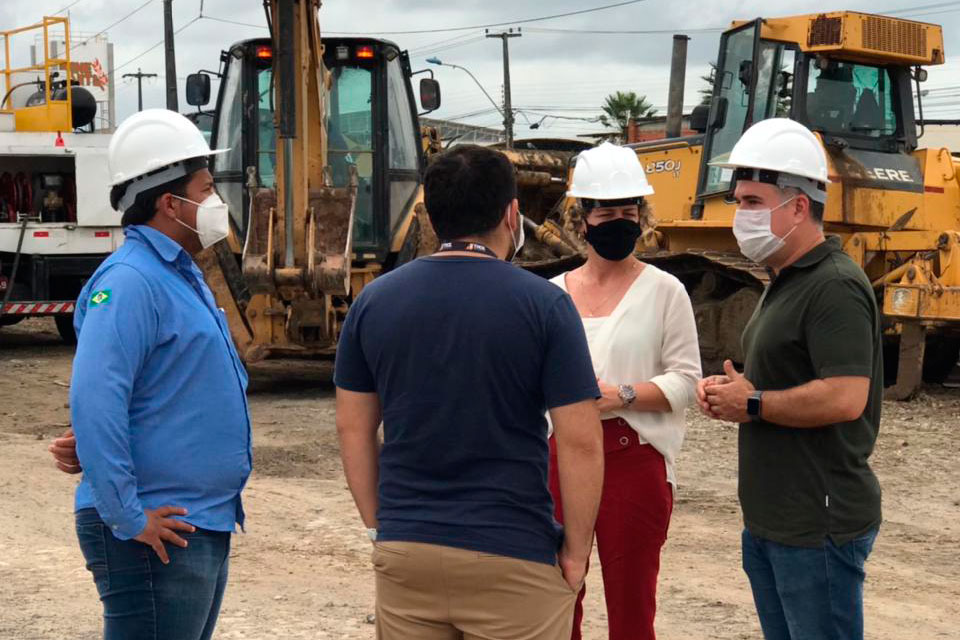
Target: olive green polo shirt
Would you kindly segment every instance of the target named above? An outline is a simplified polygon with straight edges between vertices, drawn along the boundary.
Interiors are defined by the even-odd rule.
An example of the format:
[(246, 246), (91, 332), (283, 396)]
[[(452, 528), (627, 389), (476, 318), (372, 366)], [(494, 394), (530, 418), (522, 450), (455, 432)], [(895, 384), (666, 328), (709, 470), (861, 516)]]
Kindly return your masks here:
[(781, 271), (767, 288), (743, 334), (746, 376), (758, 390), (786, 390), (815, 380), (839, 376), (863, 376), (872, 379), (865, 412), (855, 421), (814, 428), (787, 428), (760, 420), (739, 425), (739, 495), (746, 528), (754, 535), (783, 544), (808, 547), (821, 546), (828, 535), (839, 546), (878, 526), (881, 519), (881, 488), (868, 463), (878, 433), (882, 403), (883, 379), (880, 316), (873, 288), (863, 271), (842, 250), (839, 238), (830, 238)]

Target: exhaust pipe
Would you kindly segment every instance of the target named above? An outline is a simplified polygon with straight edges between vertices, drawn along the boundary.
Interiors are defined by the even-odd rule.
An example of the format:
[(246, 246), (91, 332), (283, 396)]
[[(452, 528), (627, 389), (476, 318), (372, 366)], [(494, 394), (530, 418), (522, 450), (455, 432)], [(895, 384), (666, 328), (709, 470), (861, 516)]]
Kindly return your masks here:
[(676, 34), (673, 38), (673, 49), (669, 89), (666, 128), (666, 138), (673, 138), (680, 137), (682, 132), (683, 106), (687, 49), (687, 44), (690, 38), (684, 35)]

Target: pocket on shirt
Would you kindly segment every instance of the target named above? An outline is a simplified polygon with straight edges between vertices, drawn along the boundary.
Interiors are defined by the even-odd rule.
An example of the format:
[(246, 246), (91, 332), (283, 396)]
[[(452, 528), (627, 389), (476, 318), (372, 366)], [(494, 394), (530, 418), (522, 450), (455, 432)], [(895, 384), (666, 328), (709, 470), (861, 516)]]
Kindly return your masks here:
[(99, 594), (102, 596), (110, 589), (109, 570), (107, 559), (106, 536), (111, 534), (103, 523), (78, 523), (76, 527), (77, 538), (86, 563), (86, 568), (92, 575)]

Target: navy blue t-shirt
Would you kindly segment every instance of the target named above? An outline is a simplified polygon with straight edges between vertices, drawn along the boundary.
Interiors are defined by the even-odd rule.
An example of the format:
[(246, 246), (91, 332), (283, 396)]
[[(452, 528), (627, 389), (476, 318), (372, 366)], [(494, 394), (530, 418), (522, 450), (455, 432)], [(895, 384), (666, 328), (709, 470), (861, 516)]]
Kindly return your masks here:
[(378, 278), (359, 295), (350, 310), (341, 332), (334, 379), (337, 387), (356, 392), (377, 392), (382, 406), (384, 442), (380, 455), (378, 540), (437, 544), (552, 564), (562, 540), (562, 530), (553, 517), (553, 503), (547, 487), (548, 450), (545, 411), (600, 396), (581, 321), (569, 295), (551, 283), (501, 260), (466, 257), (424, 257)]

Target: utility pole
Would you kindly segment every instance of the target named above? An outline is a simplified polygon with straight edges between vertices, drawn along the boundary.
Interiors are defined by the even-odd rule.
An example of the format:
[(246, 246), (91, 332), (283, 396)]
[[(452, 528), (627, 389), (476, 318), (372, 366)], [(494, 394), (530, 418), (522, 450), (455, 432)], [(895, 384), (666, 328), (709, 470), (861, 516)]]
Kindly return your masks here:
[(122, 78), (132, 77), (137, 79), (138, 89), (138, 111), (143, 111), (142, 88), (142, 82), (143, 78), (157, 77), (157, 74), (153, 73), (143, 73), (138, 66), (138, 73), (131, 73), (123, 74)]
[(165, 74), (166, 86), (166, 108), (173, 111), (178, 112), (177, 82), (175, 56), (172, 10), (172, 0), (163, 0), (164, 24), (165, 59), (166, 67)]
[(502, 40), (503, 52), (504, 76), (503, 91), (504, 89), (504, 122), (506, 142), (506, 148), (513, 149), (514, 133), (513, 127), (514, 123), (514, 117), (512, 109), (510, 77), (509, 68), (509, 49), (508, 42), (510, 38), (521, 37), (522, 35), (519, 28), (515, 31), (511, 27), (509, 30), (500, 33), (492, 34), (487, 29), (486, 38), (498, 38)]

